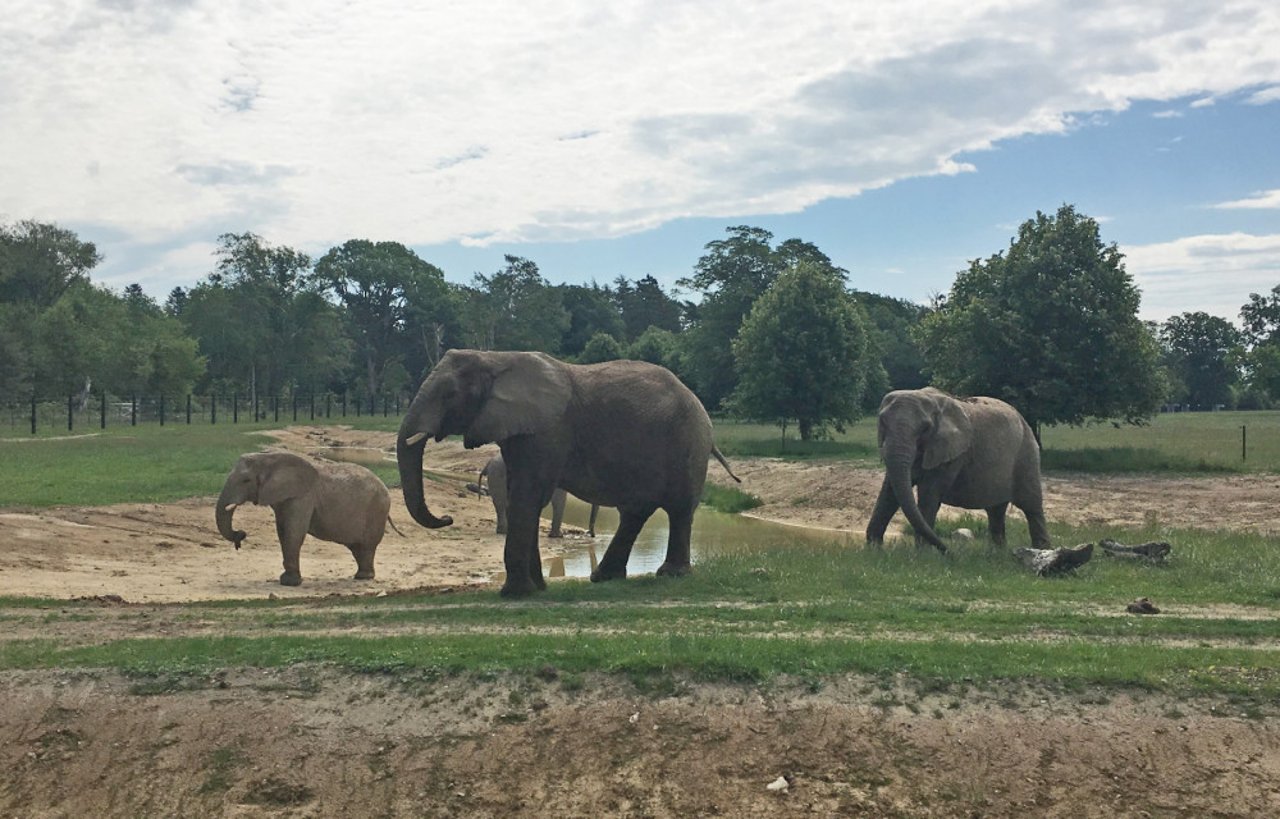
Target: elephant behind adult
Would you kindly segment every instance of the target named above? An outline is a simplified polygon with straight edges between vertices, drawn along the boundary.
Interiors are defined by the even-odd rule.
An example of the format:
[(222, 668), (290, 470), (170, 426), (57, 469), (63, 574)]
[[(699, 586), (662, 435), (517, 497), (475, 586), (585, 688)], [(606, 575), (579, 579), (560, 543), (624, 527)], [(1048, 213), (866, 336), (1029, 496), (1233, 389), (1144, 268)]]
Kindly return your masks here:
[(705, 481), (708, 458), (713, 454), (729, 469), (714, 445), (710, 420), (698, 399), (665, 368), (639, 361), (614, 361), (592, 365), (571, 365), (540, 353), (450, 350), (432, 370), (405, 415), (397, 439), (397, 455), (406, 505), (415, 520), (431, 529), (451, 524), (452, 518), (432, 515), (423, 498), (422, 463), (426, 439), (461, 434), (468, 449), (496, 441), (506, 464), (509, 510), (504, 555), (506, 574), (503, 596), (519, 596), (545, 587), (538, 547), (538, 515), (559, 486), (587, 502), (617, 507), (621, 522), (591, 580), (623, 578), (634, 541), (646, 520), (659, 508), (666, 510), (670, 524), (666, 557), (657, 574), (680, 575), (690, 571), (690, 529)]
[(945, 552), (946, 548), (932, 527), (941, 504), (987, 511), (991, 539), (1000, 546), (1005, 544), (1005, 516), (1009, 502), (1021, 509), (1028, 520), (1033, 548), (1049, 548), (1049, 538), (1043, 509), (1039, 448), (1029, 425), (1016, 409), (1001, 400), (985, 397), (958, 399), (931, 387), (890, 392), (883, 398), (878, 418), (878, 440), (886, 474), (866, 532), (868, 543), (880, 543), (890, 520), (900, 506), (919, 538)]
[[(506, 534), (508, 526), (507, 522), (508, 504), (506, 485), (506, 466), (500, 454), (490, 459), (480, 471), (477, 481), (477, 488), (482, 490), (486, 476), (489, 480), (489, 494), (495, 510), (497, 534)], [(548, 537), (554, 539), (563, 538), (562, 525), (568, 495), (564, 489), (558, 487), (554, 492), (550, 503), (552, 515)], [(588, 528), (588, 536), (595, 537), (594, 527), (600, 507), (596, 504), (591, 504)]]

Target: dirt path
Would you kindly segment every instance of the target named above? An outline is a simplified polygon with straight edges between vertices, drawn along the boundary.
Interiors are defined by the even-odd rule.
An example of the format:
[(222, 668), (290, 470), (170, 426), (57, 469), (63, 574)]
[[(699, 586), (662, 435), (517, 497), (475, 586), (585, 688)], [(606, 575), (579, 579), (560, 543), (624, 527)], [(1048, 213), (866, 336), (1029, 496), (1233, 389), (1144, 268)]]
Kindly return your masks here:
[[(403, 589), (489, 582), (501, 568), (502, 538), (494, 533), (492, 504), (462, 488), (496, 449), (489, 447), (467, 452), (458, 442), (429, 445), (429, 467), (458, 475), (454, 483), (426, 483), (427, 499), (432, 508), (454, 516), (452, 527), (429, 532), (411, 522), (398, 491), (392, 491), (392, 517), (404, 535), (389, 530), (377, 553), (377, 580), (354, 582), (354, 562), (343, 546), (309, 539), (302, 549), (303, 587), (289, 588), (279, 586), (280, 556), (270, 509), (247, 506), (237, 511), (236, 525), (251, 534), (239, 552), (219, 537), (213, 524), (213, 498), (194, 498), (171, 504), (122, 504), (105, 507), (0, 510), (0, 526), (10, 547), (0, 552), (0, 595), (71, 597), (116, 595), (133, 602), (170, 602), (267, 596), (295, 597), (390, 592)], [(1152, 522), (1175, 527), (1227, 528), (1268, 533), (1280, 531), (1280, 476), (1256, 475), (1197, 478), (1071, 476), (1045, 478), (1047, 513), (1052, 520), (1123, 527)], [(734, 464), (745, 489), (765, 501), (753, 516), (859, 535), (864, 528), (882, 476), (879, 470), (833, 462), (798, 463), (769, 459), (737, 459)], [(363, 457), (393, 457), (394, 434), (326, 427), (291, 427), (277, 433), (279, 447), (309, 454), (339, 446)], [(560, 550), (580, 544), (585, 533), (568, 527), (568, 543), (543, 539), (544, 558), (552, 561)], [(729, 482), (715, 464), (710, 480)], [(943, 516), (960, 513), (944, 506)]]

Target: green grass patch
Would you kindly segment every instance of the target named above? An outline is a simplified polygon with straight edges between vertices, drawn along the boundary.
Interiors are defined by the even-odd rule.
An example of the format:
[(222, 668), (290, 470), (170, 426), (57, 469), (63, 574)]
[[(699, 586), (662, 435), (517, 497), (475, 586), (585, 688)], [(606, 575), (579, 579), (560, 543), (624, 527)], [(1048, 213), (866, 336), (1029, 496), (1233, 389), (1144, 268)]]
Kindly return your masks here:
[(759, 507), (763, 503), (758, 497), (732, 487), (728, 487), (715, 484), (707, 483), (704, 488), (701, 502), (722, 513), (733, 514)]

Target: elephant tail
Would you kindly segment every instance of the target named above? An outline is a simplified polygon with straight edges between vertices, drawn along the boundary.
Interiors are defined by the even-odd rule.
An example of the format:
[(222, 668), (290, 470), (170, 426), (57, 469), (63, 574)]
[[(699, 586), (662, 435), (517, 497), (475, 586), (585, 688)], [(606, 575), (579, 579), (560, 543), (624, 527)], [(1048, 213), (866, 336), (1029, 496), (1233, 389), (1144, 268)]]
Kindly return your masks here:
[(728, 463), (718, 448), (713, 445), (711, 452), (723, 467), (729, 475), (736, 482), (741, 483), (741, 479), (736, 476), (732, 471)]
[(399, 530), (394, 523), (392, 519), (388, 513), (387, 522), (396, 533), (402, 537), (405, 537), (404, 533)]

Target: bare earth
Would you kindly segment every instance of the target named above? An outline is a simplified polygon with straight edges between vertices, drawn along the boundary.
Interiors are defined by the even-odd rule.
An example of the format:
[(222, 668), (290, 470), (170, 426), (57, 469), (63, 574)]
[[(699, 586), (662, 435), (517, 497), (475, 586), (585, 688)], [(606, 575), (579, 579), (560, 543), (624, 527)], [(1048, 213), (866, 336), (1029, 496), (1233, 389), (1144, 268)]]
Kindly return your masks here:
[[(382, 678), (300, 666), (283, 672), (246, 670), (217, 675), (194, 689), (146, 697), (114, 673), (12, 672), (0, 674), (0, 813), (15, 816), (692, 816), (696, 815), (1017, 816), (1280, 816), (1280, 734), (1274, 721), (1247, 719), (1220, 704), (1016, 692), (935, 697), (885, 691), (857, 677), (831, 681), (818, 692), (785, 682), (766, 687), (682, 683), (660, 697), (604, 676), (568, 684), (552, 670), (533, 678), (445, 679)], [(303, 587), (279, 586), (280, 554), (269, 509), (238, 509), (235, 524), (250, 534), (238, 553), (214, 529), (212, 498), (98, 508), (0, 509), (0, 596), (93, 597), (156, 605), (225, 598), (329, 596), (490, 583), (501, 566), (502, 537), (493, 534), (492, 506), (461, 488), (491, 453), (447, 442), (428, 445), (428, 466), (458, 475), (456, 482), (427, 483), (429, 505), (454, 517), (454, 526), (431, 532), (414, 525), (394, 489), (391, 517), (405, 535), (390, 530), (378, 551), (376, 581), (354, 582), (355, 563), (343, 546), (309, 540), (302, 549)], [(1163, 525), (1277, 532), (1280, 480), (1272, 476), (1181, 478), (1071, 476), (1045, 479), (1050, 520), (1130, 526), (1155, 521)], [(760, 517), (860, 534), (880, 484), (880, 472), (846, 465), (736, 459), (745, 490), (765, 500)], [(392, 435), (328, 427), (294, 427), (279, 433), (279, 446), (304, 453), (331, 446), (361, 447), (372, 457), (393, 451)], [(124, 609), (173, 624), (182, 608), (163, 605)], [(785, 790), (766, 790), (780, 775), (791, 779)], [(544, 539), (544, 557), (560, 547)], [(713, 463), (712, 480), (728, 481)]]

